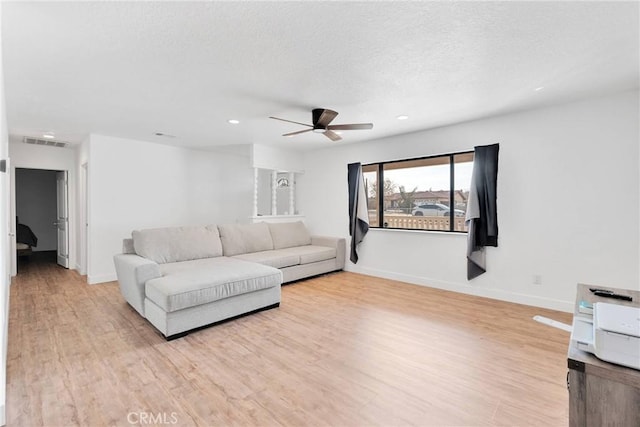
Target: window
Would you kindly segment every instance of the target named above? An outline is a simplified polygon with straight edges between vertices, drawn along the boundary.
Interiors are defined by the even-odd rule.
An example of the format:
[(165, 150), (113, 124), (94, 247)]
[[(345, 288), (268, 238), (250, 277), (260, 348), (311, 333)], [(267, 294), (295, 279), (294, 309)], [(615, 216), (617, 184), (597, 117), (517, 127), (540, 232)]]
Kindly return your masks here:
[(470, 185), (473, 161), (473, 152), (464, 152), (423, 158), (402, 160), (364, 165), (363, 174), (368, 201), (369, 225), (373, 228), (380, 228), (466, 232), (465, 218)]

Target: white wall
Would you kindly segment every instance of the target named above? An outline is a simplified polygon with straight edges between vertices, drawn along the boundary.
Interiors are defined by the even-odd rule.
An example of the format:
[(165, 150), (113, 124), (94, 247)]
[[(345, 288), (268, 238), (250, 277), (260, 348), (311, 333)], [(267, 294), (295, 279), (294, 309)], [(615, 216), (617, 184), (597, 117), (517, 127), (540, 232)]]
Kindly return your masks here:
[(57, 188), (56, 171), (18, 168), (16, 172), (15, 188), (16, 206), (16, 214), (21, 224), (29, 226), (38, 239), (37, 246), (32, 249), (35, 251), (56, 251), (58, 238), (57, 229), (53, 224), (57, 221)]
[[(44, 146), (22, 143), (19, 139), (9, 141), (9, 154), (12, 166), (12, 182), (15, 183), (15, 168), (22, 168), (56, 170), (68, 170), (68, 182), (69, 196), (68, 200), (69, 218), (69, 266), (76, 267), (76, 248), (77, 244), (76, 235), (77, 226), (76, 207), (76, 194), (75, 190), (77, 182), (76, 152), (74, 148), (64, 148)], [(12, 230), (15, 234), (15, 186), (11, 195)], [(12, 275), (16, 275), (16, 259), (13, 255)], [(14, 248), (12, 254), (16, 253)], [(15, 245), (15, 238), (12, 243)]]
[(301, 152), (256, 144), (252, 145), (252, 158), (251, 160), (253, 167), (257, 168), (303, 173), (305, 169), (302, 167), (303, 161), (303, 155)]
[(87, 275), (88, 253), (87, 245), (88, 203), (88, 172), (89, 150), (89, 136), (81, 144), (76, 147), (76, 169), (78, 172), (77, 184), (75, 189), (69, 188), (70, 192), (74, 191), (77, 202), (76, 204), (75, 217), (77, 218), (76, 225), (76, 268), (80, 274)]
[[(339, 146), (306, 154), (305, 178), (301, 186), (301, 203), (312, 232), (348, 237), (347, 164), (353, 162), (367, 163), (467, 150), (477, 146), (500, 142), (498, 193), (499, 248), (488, 248), (488, 273), (467, 282), (465, 256), (466, 236), (443, 233), (371, 230), (360, 247), (360, 260), (357, 265), (347, 262), (348, 270), (451, 290), (573, 312), (576, 282), (635, 289), (639, 288), (639, 166), (638, 91), (607, 97), (482, 120), (374, 141)], [(542, 276), (542, 285), (532, 285), (533, 274)]]
[(247, 222), (252, 212), (253, 188), (253, 173), (248, 156), (192, 150), (133, 140), (91, 134), (88, 146), (89, 191), (88, 264), (88, 283), (99, 283), (116, 279), (112, 255), (121, 252), (123, 238), (129, 237), (134, 229), (195, 224), (209, 224), (239, 222)]

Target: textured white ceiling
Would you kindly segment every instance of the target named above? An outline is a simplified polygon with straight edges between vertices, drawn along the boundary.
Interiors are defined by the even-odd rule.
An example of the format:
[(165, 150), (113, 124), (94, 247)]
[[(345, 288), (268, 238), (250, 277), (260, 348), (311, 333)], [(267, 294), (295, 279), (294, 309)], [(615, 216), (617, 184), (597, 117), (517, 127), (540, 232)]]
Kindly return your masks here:
[[(341, 113), (333, 123), (374, 122), (374, 130), (345, 132), (341, 144), (387, 136), (639, 87), (639, 3), (635, 2), (105, 2), (57, 3), (3, 2), (2, 7), (2, 35), (8, 120), (11, 135), (41, 137), (44, 131), (54, 131), (57, 138), (77, 143), (91, 132), (191, 147), (255, 143), (309, 149), (335, 144), (321, 135), (309, 133), (290, 139), (279, 136), (303, 127), (267, 119), (270, 115), (310, 124), (312, 107), (331, 108)], [(158, 138), (154, 132), (170, 134), (176, 138)], [(400, 113), (410, 115), (410, 120), (395, 120)], [(241, 120), (239, 126), (226, 123), (229, 118)]]

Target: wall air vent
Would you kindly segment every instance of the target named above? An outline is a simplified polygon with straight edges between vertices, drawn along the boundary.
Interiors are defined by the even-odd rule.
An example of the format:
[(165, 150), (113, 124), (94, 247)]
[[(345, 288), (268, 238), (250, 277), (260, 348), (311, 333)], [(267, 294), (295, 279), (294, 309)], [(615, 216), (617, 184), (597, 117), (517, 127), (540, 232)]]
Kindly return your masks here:
[(63, 148), (67, 147), (68, 143), (66, 142), (58, 141), (50, 139), (42, 139), (30, 137), (25, 137), (23, 138), (23, 142), (29, 144), (49, 146)]

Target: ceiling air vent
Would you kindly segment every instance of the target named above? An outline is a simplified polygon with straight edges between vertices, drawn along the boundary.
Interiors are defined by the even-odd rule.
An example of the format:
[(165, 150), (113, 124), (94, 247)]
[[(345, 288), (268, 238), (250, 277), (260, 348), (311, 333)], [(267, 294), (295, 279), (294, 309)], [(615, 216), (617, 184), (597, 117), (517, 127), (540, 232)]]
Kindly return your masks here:
[(41, 139), (30, 137), (26, 137), (26, 135), (23, 139), (23, 142), (28, 144), (41, 145), (56, 147), (64, 148), (69, 144), (66, 142), (58, 141), (50, 139)]

